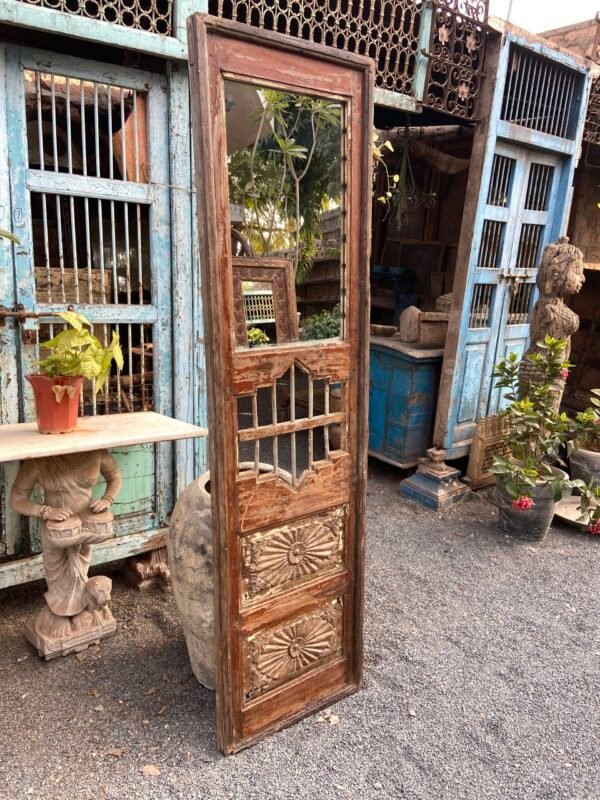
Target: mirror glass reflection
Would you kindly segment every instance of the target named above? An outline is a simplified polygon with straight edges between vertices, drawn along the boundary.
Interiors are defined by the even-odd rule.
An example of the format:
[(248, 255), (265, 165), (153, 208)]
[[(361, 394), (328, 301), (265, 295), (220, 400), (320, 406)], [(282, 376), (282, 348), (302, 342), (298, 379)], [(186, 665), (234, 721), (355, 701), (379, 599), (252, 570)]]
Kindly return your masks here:
[(296, 341), (343, 339), (344, 232), (345, 218), (343, 138), (345, 110), (340, 102), (225, 80), (225, 100), (233, 264), (233, 291), (236, 322), (236, 344), (238, 348), (272, 347)]

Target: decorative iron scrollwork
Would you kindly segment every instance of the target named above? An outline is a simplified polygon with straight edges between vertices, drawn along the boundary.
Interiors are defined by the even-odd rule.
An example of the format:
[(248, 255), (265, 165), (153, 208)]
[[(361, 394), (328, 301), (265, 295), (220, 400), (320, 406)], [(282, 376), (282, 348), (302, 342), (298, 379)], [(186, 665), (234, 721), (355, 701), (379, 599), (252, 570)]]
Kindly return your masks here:
[(585, 141), (594, 144), (600, 144), (600, 78), (596, 78), (593, 82), (589, 101), (583, 137)]
[(20, 0), (23, 2), (75, 15), (109, 22), (126, 27), (169, 36), (172, 34), (173, 0)]
[(374, 60), (376, 67), (376, 87), (397, 93), (412, 94), (417, 66), (421, 12), (421, 4), (413, 0), (306, 0), (209, 0), (209, 13), (215, 16), (232, 20), (306, 40), (369, 56)]
[[(480, 24), (445, 8), (435, 7), (431, 37), (424, 103), (428, 106), (440, 111), (468, 120), (476, 120), (482, 78), (486, 38), (485, 31)], [(459, 1), (455, 0), (453, 5), (460, 5)]]
[(489, 0), (436, 0), (439, 4), (460, 15), (480, 23), (486, 23), (489, 11)]

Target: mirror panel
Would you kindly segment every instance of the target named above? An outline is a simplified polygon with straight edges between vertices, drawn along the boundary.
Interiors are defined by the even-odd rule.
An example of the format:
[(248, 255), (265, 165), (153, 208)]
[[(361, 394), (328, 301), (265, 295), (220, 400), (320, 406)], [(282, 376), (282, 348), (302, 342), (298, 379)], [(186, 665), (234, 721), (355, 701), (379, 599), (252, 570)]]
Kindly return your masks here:
[(287, 92), (226, 79), (224, 84), (233, 266), (233, 294), (236, 323), (236, 345), (238, 349), (272, 347), (297, 341), (332, 340), (344, 338), (343, 321), (345, 210), (344, 106), (338, 101)]

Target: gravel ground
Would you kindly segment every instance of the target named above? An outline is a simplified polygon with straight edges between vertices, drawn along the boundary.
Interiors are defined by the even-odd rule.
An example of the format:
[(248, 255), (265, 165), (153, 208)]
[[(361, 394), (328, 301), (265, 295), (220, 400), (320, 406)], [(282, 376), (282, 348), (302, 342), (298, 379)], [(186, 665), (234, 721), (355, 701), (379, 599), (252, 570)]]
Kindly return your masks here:
[[(556, 526), (539, 546), (516, 542), (498, 533), (493, 506), (480, 497), (440, 515), (400, 498), (396, 490), (398, 472), (372, 462), (369, 487), (365, 689), (331, 709), (339, 723), (309, 719), (238, 755), (225, 759), (214, 748), (214, 697), (193, 679), (172, 595), (157, 593), (141, 595), (115, 579), (113, 610), (119, 626), (117, 634), (78, 659), (73, 656), (45, 664), (34, 655), (20, 633), (21, 622), (41, 606), (43, 585), (39, 583), (0, 592), (0, 675), (4, 684), (0, 708), (0, 797), (4, 800), (23, 798), (96, 800), (132, 798), (270, 800), (393, 799), (596, 800), (600, 797), (600, 630), (598, 564), (600, 540)], [(143, 775), (145, 765), (156, 766), (157, 776)]]

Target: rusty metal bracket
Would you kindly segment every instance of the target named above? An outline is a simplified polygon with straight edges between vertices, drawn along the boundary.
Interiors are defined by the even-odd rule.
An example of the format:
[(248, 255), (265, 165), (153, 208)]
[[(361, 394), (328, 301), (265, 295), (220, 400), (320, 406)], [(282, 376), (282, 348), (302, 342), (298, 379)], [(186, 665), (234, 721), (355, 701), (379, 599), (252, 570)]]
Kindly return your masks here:
[(6, 319), (15, 319), (19, 322), (22, 322), (29, 318), (39, 318), (43, 316), (42, 314), (31, 311), (26, 311), (22, 304), (18, 304), (14, 311), (4, 306), (0, 306), (0, 325), (4, 325)]
[[(4, 325), (6, 319), (14, 319), (19, 323), (24, 322), (28, 319), (40, 319), (53, 316), (53, 312), (43, 312), (27, 311), (23, 305), (18, 303), (14, 309), (10, 309), (5, 306), (0, 305), (0, 325)], [(69, 311), (75, 311), (73, 304), (69, 304), (66, 309)]]

